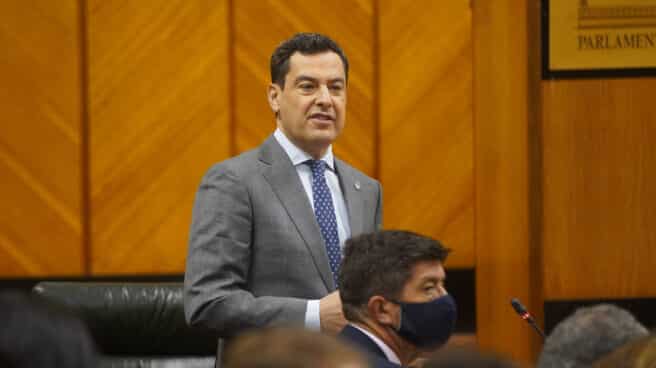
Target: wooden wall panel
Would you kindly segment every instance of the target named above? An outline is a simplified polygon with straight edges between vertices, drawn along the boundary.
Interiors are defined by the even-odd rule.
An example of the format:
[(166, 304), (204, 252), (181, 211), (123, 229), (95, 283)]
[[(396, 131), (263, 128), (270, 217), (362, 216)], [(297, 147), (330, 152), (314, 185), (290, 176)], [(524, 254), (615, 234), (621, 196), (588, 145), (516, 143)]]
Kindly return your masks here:
[(473, 267), (475, 257), (474, 246), (472, 84), (471, 12), (468, 1), (452, 1), (448, 2), (381, 0), (379, 7), (380, 76), (379, 80), (380, 152), (380, 177), (383, 184), (385, 200), (385, 227), (407, 229), (436, 237), (455, 250), (447, 262), (450, 267)]
[(533, 166), (529, 148), (530, 124), (537, 116), (530, 115), (535, 109), (528, 107), (533, 88), (539, 87), (530, 83), (528, 63), (537, 61), (528, 57), (534, 53), (529, 48), (527, 30), (531, 20), (528, 16), (530, 4), (528, 0), (473, 1), (474, 94), (476, 217), (475, 221), (476, 241), (476, 284), (477, 336), (480, 347), (508, 355), (521, 363), (533, 364), (539, 345), (537, 334), (513, 313), (509, 303), (512, 297), (520, 298), (534, 313), (540, 314), (541, 307), (540, 290), (534, 287), (533, 275), (539, 274), (539, 249), (534, 248), (531, 231), (532, 218), (531, 205), (532, 189), (529, 185)]
[(14, 277), (60, 275), (81, 275), (84, 271), (84, 254), (81, 235), (80, 98), (79, 8), (76, 0), (49, 1), (42, 0), (32, 2), (10, 1), (0, 2), (0, 126), (0, 277)]
[(543, 225), (545, 297), (549, 299), (656, 297), (656, 267), (656, 145), (656, 114), (654, 110), (655, 78), (636, 79), (551, 81), (543, 83), (544, 187), (544, 212)]
[(206, 0), (148, 1), (89, 0), (87, 12), (88, 27), (91, 216), (92, 274), (183, 273), (193, 198), (202, 175), (213, 163), (226, 158), (229, 153), (228, 43), (227, 1)]
[(343, 0), (328, 2), (310, 2), (301, 0), (281, 1), (273, 0), (261, 1), (233, 0), (234, 50), (233, 96), (234, 100), (235, 149), (237, 153), (256, 147), (275, 130), (275, 119), (266, 100), (266, 88), (270, 82), (269, 61), (272, 52), (279, 43), (298, 32), (318, 32), (326, 34), (337, 41), (346, 53), (350, 64), (346, 125), (335, 146), (336, 155), (372, 176), (375, 172), (375, 146), (374, 67), (373, 0)]

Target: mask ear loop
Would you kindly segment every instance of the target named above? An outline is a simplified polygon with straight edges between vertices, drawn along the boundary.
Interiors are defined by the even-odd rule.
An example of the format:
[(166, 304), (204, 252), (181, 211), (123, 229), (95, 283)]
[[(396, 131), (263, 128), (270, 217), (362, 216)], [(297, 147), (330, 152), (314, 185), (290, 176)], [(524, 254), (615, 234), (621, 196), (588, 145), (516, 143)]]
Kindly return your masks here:
[(399, 306), (399, 323), (398, 328), (394, 326), (390, 327), (397, 335), (401, 328), (402, 323), (403, 307), (403, 302), (400, 301), (396, 299), (390, 298), (384, 298), (388, 301)]

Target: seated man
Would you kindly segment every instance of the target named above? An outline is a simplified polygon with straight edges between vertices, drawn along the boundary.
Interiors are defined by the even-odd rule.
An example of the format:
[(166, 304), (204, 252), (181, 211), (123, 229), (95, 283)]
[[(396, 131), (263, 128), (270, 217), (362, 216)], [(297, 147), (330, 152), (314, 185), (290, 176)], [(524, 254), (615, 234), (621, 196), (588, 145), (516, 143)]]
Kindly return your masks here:
[(619, 347), (631, 341), (647, 336), (649, 331), (627, 311), (611, 304), (601, 304), (593, 306), (581, 308), (558, 324), (547, 338), (537, 364), (538, 368), (564, 367), (577, 368), (591, 367), (595, 361)]
[(382, 231), (353, 238), (347, 241), (339, 278), (340, 292), (344, 315), (349, 323), (339, 335), (368, 354), (374, 367), (392, 367), (407, 366), (422, 353), (434, 350), (446, 342), (452, 333), (456, 318), (456, 304), (444, 288), (445, 273), (443, 264), (450, 250), (437, 241), (411, 232), (401, 231)]

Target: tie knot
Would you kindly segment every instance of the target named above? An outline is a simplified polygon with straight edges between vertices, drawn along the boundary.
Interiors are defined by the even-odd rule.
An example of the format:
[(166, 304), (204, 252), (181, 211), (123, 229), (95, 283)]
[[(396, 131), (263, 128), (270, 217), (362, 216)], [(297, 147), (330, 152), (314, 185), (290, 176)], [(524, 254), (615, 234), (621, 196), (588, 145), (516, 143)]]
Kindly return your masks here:
[(314, 175), (318, 175), (316, 174), (322, 175), (324, 174), (326, 167), (326, 163), (322, 160), (309, 160), (305, 162), (310, 166), (310, 168)]

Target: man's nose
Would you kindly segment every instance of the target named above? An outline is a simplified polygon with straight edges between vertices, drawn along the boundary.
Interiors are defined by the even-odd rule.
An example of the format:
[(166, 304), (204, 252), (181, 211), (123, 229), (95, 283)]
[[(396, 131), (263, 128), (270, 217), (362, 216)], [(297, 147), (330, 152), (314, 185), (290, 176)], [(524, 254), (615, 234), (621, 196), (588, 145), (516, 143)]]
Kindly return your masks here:
[(323, 85), (318, 88), (317, 93), (316, 103), (319, 105), (324, 106), (328, 106), (332, 105), (332, 97), (328, 88), (328, 86)]

